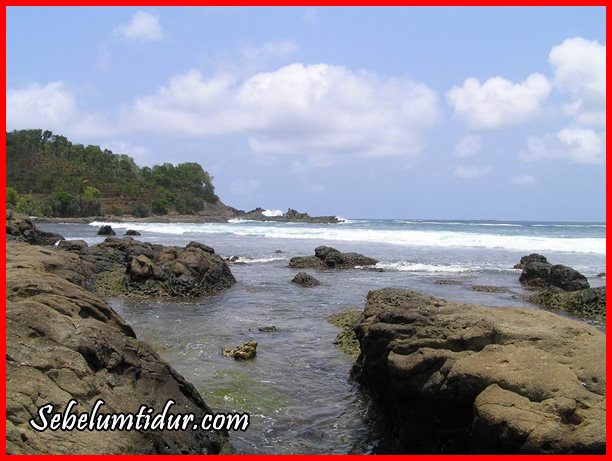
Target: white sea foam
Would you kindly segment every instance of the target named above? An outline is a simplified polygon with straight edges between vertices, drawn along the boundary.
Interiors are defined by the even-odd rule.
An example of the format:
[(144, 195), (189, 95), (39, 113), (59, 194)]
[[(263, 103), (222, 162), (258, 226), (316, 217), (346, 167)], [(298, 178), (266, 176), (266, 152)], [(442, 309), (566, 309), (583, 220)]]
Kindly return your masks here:
[(266, 210), (262, 212), (263, 215), (267, 217), (278, 217), (283, 215), (284, 214), (283, 211), (276, 209), (274, 210)]
[(233, 218), (228, 220), (228, 223), (236, 224), (247, 223), (262, 222), (257, 220), (243, 219), (237, 218)]
[(286, 258), (282, 257), (273, 257), (259, 258), (255, 258), (237, 257), (239, 258), (235, 261), (240, 263), (251, 264), (266, 263), (275, 261), (286, 260)]
[(477, 270), (480, 268), (474, 267), (468, 267), (457, 265), (435, 265), (419, 263), (403, 262), (378, 262), (376, 267), (391, 271), (410, 272), (444, 273), (455, 273), (472, 272)]
[(93, 227), (108, 224), (116, 228), (129, 228), (141, 231), (178, 235), (189, 234), (225, 234), (242, 236), (284, 239), (298, 239), (379, 243), (406, 246), (444, 248), (480, 248), (501, 249), (526, 252), (543, 252), (550, 251), (580, 253), (606, 254), (606, 238), (568, 238), (525, 235), (502, 235), (444, 230), (428, 231), (423, 230), (371, 229), (356, 228), (341, 226), (322, 226), (297, 224), (292, 226), (260, 223), (256, 226), (238, 226), (231, 224), (205, 223), (120, 223), (92, 222)]

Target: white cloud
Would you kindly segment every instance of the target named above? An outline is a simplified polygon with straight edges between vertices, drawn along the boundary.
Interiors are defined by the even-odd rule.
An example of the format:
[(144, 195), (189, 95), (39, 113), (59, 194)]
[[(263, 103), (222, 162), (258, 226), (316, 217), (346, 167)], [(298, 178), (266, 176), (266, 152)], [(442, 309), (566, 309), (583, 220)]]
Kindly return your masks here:
[(469, 134), (464, 136), (455, 144), (453, 152), (454, 156), (461, 158), (469, 157), (477, 154), (480, 150), (480, 136), (475, 134)]
[(605, 132), (597, 132), (594, 130), (586, 128), (575, 127), (573, 128), (565, 128), (554, 134), (550, 134), (542, 137), (532, 136), (528, 138), (527, 149), (520, 153), (520, 158), (525, 161), (532, 161), (540, 159), (568, 159), (571, 163), (582, 164), (601, 164), (605, 159)]
[(65, 85), (62, 81), (56, 81), (44, 85), (34, 83), (19, 89), (7, 89), (6, 96), (6, 129), (27, 129), (38, 128), (58, 131), (65, 135), (95, 136), (107, 133), (109, 129), (107, 121), (99, 114), (87, 113), (80, 110), (75, 96)]
[(562, 92), (569, 93), (572, 97), (571, 102), (565, 106), (567, 113), (574, 117), (576, 123), (582, 126), (601, 128), (605, 127), (606, 73), (606, 47), (595, 41), (589, 41), (578, 37), (567, 39), (559, 45), (553, 47), (549, 55), (549, 61), (555, 70), (554, 85)]
[(207, 79), (198, 71), (194, 70), (174, 77), (154, 94), (138, 99), (131, 108), (123, 112), (123, 122), (141, 130), (200, 136), (242, 133), (249, 135), (249, 145), (254, 152), (262, 154), (303, 154), (322, 157), (332, 154), (367, 156), (415, 155), (422, 147), (422, 133), (439, 119), (437, 95), (425, 85), (398, 79), (385, 79), (363, 72), (354, 72), (344, 67), (324, 64), (306, 66), (298, 63), (282, 67), (275, 71), (258, 73), (240, 83), (227, 76), (220, 75)]
[(453, 108), (456, 115), (465, 120), (471, 129), (494, 129), (527, 121), (539, 111), (542, 103), (550, 93), (551, 86), (546, 77), (540, 74), (535, 73), (528, 76), (523, 83), (514, 83), (501, 77), (490, 78), (482, 84), (476, 78), (467, 78), (461, 87), (454, 86), (446, 94), (447, 99)]
[(485, 176), (489, 174), (492, 170), (492, 167), (488, 166), (484, 166), (480, 167), (476, 166), (459, 166), (454, 169), (454, 176), (465, 179), (472, 179)]
[(535, 184), (536, 180), (535, 176), (530, 175), (526, 174), (525, 175), (521, 175), (512, 177), (511, 179), (511, 183), (516, 185), (520, 185), (524, 186), (531, 185)]
[(120, 25), (114, 30), (113, 35), (129, 40), (144, 41), (158, 41), (162, 39), (162, 32), (158, 16), (144, 11), (138, 11), (132, 15), (129, 23)]
[(141, 160), (148, 156), (151, 152), (149, 148), (142, 146), (133, 144), (129, 142), (117, 140), (113, 140), (104, 144), (101, 148), (110, 150), (116, 154), (125, 154), (138, 160)]

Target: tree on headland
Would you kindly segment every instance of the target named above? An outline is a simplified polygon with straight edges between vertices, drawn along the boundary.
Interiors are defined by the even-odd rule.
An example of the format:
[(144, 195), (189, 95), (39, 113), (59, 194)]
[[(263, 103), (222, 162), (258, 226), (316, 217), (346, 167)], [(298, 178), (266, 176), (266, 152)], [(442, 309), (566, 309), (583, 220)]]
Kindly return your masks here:
[(164, 214), (173, 211), (184, 214), (193, 214), (204, 209), (207, 203), (214, 203), (218, 201), (210, 175), (199, 164), (191, 162), (175, 165), (168, 163), (140, 168), (129, 155), (118, 155), (109, 150), (92, 145), (73, 144), (65, 137), (46, 130), (20, 130), (7, 133), (6, 149), (7, 185), (7, 206), (16, 208), (21, 198), (22, 207), (31, 210), (29, 214), (38, 213), (53, 216), (90, 216), (106, 213), (146, 216), (151, 213)]

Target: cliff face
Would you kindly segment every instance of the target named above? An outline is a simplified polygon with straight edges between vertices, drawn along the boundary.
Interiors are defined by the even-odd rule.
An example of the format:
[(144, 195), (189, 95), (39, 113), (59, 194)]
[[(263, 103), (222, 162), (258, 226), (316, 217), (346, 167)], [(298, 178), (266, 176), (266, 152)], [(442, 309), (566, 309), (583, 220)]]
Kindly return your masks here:
[(363, 314), (355, 329), (362, 352), (354, 369), (355, 374), (372, 389), (388, 419), (396, 451), (402, 452), (575, 453), (604, 453), (606, 444), (605, 335), (591, 326), (536, 309), (494, 308), (450, 302), (408, 290), (384, 289), (370, 292)]
[(154, 408), (158, 414), (170, 398), (176, 402), (170, 412), (195, 413), (197, 421), (211, 411), (193, 386), (161, 359), (149, 345), (137, 339), (132, 329), (103, 301), (81, 287), (91, 274), (92, 266), (73, 253), (10, 241), (7, 245), (7, 453), (215, 453), (231, 451), (226, 433), (199, 430), (138, 432), (134, 431), (35, 431), (28, 422), (44, 404), (53, 403), (56, 411), (61, 411), (72, 398), (79, 402), (74, 412), (90, 412), (98, 398), (106, 402), (99, 412), (137, 412), (142, 404)]

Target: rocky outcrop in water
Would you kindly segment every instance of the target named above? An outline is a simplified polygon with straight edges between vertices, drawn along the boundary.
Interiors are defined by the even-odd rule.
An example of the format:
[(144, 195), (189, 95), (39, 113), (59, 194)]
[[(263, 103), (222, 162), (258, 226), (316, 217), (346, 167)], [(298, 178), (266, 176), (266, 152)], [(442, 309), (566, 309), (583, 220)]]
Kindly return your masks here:
[(146, 296), (163, 296), (198, 297), (216, 292), (233, 285), (236, 281), (228, 266), (218, 255), (212, 254), (196, 246), (189, 246), (185, 248), (166, 247), (153, 260), (144, 254), (132, 257), (126, 268), (126, 291), (131, 294), (140, 294)]
[(262, 213), (267, 210), (259, 207), (247, 212), (243, 212), (237, 216), (241, 219), (255, 220), (260, 221), (285, 222), (296, 222), (322, 224), (333, 224), (341, 222), (336, 216), (311, 216), (307, 213), (302, 213), (290, 208), (282, 216), (266, 216)]
[(42, 245), (51, 246), (63, 240), (64, 237), (56, 233), (40, 231), (34, 225), (28, 216), (17, 213), (11, 210), (6, 210), (6, 233), (7, 241), (18, 241), (28, 243), (34, 245)]
[(94, 276), (90, 287), (104, 295), (114, 295), (170, 297), (198, 297), (210, 294), (231, 286), (236, 282), (227, 264), (215, 253), (213, 248), (198, 242), (191, 242), (184, 248), (141, 242), (129, 237), (107, 237), (103, 242), (88, 247), (84, 241), (65, 241), (58, 248), (79, 254), (83, 260), (91, 265)]
[(532, 254), (521, 258), (521, 265), (523, 269), (519, 279), (522, 284), (542, 289), (536, 293), (528, 297), (529, 301), (551, 309), (560, 310), (588, 319), (604, 322), (606, 315), (606, 300), (605, 287), (591, 288), (587, 279), (583, 274), (568, 266), (550, 264), (545, 257), (537, 254)]
[(334, 248), (325, 246), (320, 246), (315, 249), (315, 255), (307, 257), (293, 257), (289, 262), (289, 267), (296, 268), (334, 269), (349, 269), (358, 266), (367, 266), (377, 264), (377, 260), (358, 253), (348, 252), (350, 253), (344, 253)]
[(535, 253), (531, 253), (533, 254), (526, 255), (522, 257), (521, 256), (520, 262), (513, 266), (516, 269), (524, 269), (525, 265), (532, 262), (540, 262), (545, 264), (549, 264), (546, 257), (542, 255)]
[(72, 398), (78, 402), (75, 412), (91, 412), (96, 400), (105, 400), (100, 412), (137, 412), (142, 404), (152, 408), (158, 414), (168, 399), (176, 401), (169, 413), (195, 413), (197, 420), (211, 411), (194, 387), (158, 356), (149, 345), (137, 339), (131, 327), (99, 298), (82, 288), (93, 273), (93, 264), (83, 259), (77, 253), (10, 242), (7, 246), (7, 284), (6, 425), (7, 453), (72, 453), (203, 454), (231, 451), (226, 433), (198, 430), (176, 431), (35, 431), (28, 422), (43, 404), (52, 403), (56, 411), (63, 410)]
[(252, 340), (246, 342), (243, 344), (234, 348), (224, 348), (222, 351), (223, 356), (227, 357), (231, 357), (237, 360), (249, 360), (255, 358), (256, 354), (256, 350), (258, 345), (257, 341)]
[(300, 272), (295, 275), (291, 281), (300, 285), (304, 287), (312, 287), (320, 285), (320, 281), (314, 277), (305, 272)]
[(586, 277), (579, 272), (568, 266), (562, 265), (551, 265), (544, 256), (536, 254), (532, 254), (521, 258), (521, 262), (515, 266), (516, 269), (519, 265), (523, 270), (518, 280), (523, 284), (535, 287), (556, 287), (568, 291), (576, 291), (589, 288), (589, 284)]
[(97, 233), (97, 235), (108, 236), (115, 236), (116, 232), (114, 231), (110, 225), (102, 225), (99, 229)]
[(517, 308), (493, 308), (449, 302), (408, 290), (385, 289), (369, 292), (362, 318), (355, 330), (362, 350), (353, 373), (372, 390), (390, 425), (392, 438), (399, 452), (494, 453), (604, 453), (606, 444), (605, 409), (605, 335), (593, 327), (543, 311)]
[(128, 229), (124, 234), (126, 236), (141, 236), (141, 233), (138, 231), (132, 229)]

